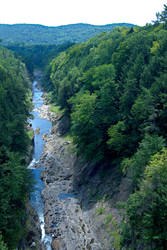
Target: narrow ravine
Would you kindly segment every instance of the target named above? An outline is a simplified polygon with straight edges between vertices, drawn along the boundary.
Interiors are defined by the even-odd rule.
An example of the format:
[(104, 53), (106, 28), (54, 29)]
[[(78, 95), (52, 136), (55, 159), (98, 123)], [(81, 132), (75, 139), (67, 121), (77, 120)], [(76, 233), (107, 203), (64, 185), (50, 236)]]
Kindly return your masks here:
[[(43, 134), (49, 134), (49, 131), (52, 126), (51, 122), (46, 119), (42, 119), (39, 114), (39, 109), (43, 104), (43, 97), (42, 99), (43, 92), (38, 87), (38, 82), (36, 79), (33, 83), (32, 87), (33, 93), (33, 102), (34, 108), (32, 112), (34, 119), (30, 120), (30, 122), (34, 131), (34, 151), (32, 156), (32, 160), (28, 167), (30, 169), (32, 169), (32, 173), (35, 181), (34, 190), (31, 195), (31, 202), (32, 206), (35, 210), (38, 215), (40, 223), (42, 236), (41, 239), (47, 250), (52, 250), (51, 245), (52, 239), (51, 235), (47, 234), (46, 234), (45, 230), (44, 215), (44, 205), (43, 201), (41, 197), (41, 193), (44, 188), (43, 182), (41, 181), (40, 176), (43, 167), (39, 162), (43, 152), (44, 146)], [(40, 164), (40, 167), (36, 168), (36, 164)]]
[[(96, 215), (96, 207), (83, 209), (82, 196), (77, 186), (75, 189), (74, 180), (79, 172), (79, 165), (72, 143), (68, 138), (61, 136), (60, 131), (67, 121), (63, 117), (50, 112), (49, 105), (45, 104), (42, 96), (43, 92), (38, 87), (38, 81), (33, 81), (33, 98), (34, 108), (32, 113), (35, 118), (31, 121), (34, 132), (34, 151), (32, 161), (27, 168), (31, 169), (36, 183), (34, 187), (34, 191), (31, 196), (31, 203), (33, 207), (38, 215), (42, 232), (41, 241), (45, 247), (46, 250), (66, 250), (79, 250), (81, 249), (96, 250), (110, 249), (108, 248), (103, 248), (96, 234), (96, 232), (101, 224), (96, 225), (94, 218)], [(52, 127), (52, 121), (54, 125)], [(41, 249), (43, 250), (43, 245)]]
[(96, 234), (96, 225), (94, 225), (94, 221), (96, 207), (92, 209), (84, 208), (83, 210), (82, 193), (78, 186), (75, 186), (75, 180), (79, 173), (79, 160), (75, 152), (74, 146), (70, 137), (66, 136), (62, 132), (67, 122), (66, 117), (60, 114), (55, 115), (54, 113), (50, 112), (49, 105), (45, 104), (40, 109), (40, 116), (53, 122), (53, 126), (50, 130), (50, 134), (48, 136), (44, 135), (43, 137), (45, 141), (44, 152), (41, 160), (43, 167), (41, 178), (44, 184), (44, 189), (42, 192), (42, 198), (44, 202), (44, 212), (46, 232), (52, 234), (52, 249), (55, 250), (95, 250), (99, 250), (110, 249), (108, 248), (103, 248)]

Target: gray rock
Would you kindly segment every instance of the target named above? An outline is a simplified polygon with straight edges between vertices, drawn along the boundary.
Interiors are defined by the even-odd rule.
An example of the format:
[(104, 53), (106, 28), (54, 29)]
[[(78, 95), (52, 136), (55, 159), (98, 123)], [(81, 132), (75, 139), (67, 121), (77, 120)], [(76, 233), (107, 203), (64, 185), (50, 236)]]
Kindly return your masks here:
[[(103, 232), (99, 230), (104, 222), (104, 217), (100, 220), (96, 220), (95, 217), (96, 206), (94, 206), (90, 209), (84, 209), (81, 204), (82, 194), (81, 190), (77, 187), (79, 183), (81, 186), (86, 172), (89, 179), (92, 170), (89, 164), (83, 165), (77, 157), (73, 150), (70, 150), (71, 147), (74, 147), (71, 142), (63, 139), (60, 135), (65, 133), (69, 125), (69, 121), (67, 117), (57, 117), (57, 124), (51, 128), (50, 135), (46, 137), (46, 140), (43, 157), (41, 159), (43, 168), (43, 172), (41, 174), (41, 179), (43, 180), (45, 188), (42, 192), (42, 196), (44, 203), (44, 212), (46, 228), (46, 233), (51, 233), (53, 238), (52, 245), (52, 249), (65, 250), (77, 250), (81, 249), (102, 250), (108, 250), (108, 246), (110, 245), (110, 238), (104, 247)], [(45, 104), (44, 114), (47, 118), (51, 117)]]

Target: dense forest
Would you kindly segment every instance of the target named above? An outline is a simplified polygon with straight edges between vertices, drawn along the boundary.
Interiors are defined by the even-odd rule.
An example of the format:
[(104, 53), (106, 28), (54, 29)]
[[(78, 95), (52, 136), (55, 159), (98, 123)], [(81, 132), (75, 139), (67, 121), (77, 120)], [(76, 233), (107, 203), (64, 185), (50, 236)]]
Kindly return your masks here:
[(115, 26), (126, 26), (133, 27), (133, 24), (123, 23), (117, 23), (105, 25), (93, 25), (80, 23), (78, 24), (71, 24), (62, 26), (52, 27), (34, 24), (18, 24), (12, 25), (4, 24), (0, 24), (0, 36), (3, 44), (9, 44), (22, 43), (31, 45), (46, 44), (60, 44), (70, 42), (75, 43), (79, 43), (85, 41), (89, 38), (103, 32), (112, 30)]
[(19, 241), (25, 232), (23, 229), (23, 222), (25, 218), (25, 204), (26, 200), (29, 196), (31, 180), (30, 174), (26, 168), (25, 157), (28, 151), (28, 146), (30, 142), (30, 139), (26, 130), (26, 123), (31, 107), (31, 95), (30, 84), (24, 64), (14, 57), (13, 53), (2, 47), (0, 47), (0, 250), (6, 250), (8, 245), (8, 249), (16, 249)]
[[(16, 249), (24, 233), (23, 227), (25, 215), (25, 203), (29, 195), (31, 183), (31, 176), (26, 167), (25, 157), (27, 153), (30, 140), (26, 127), (27, 120), (31, 108), (31, 96), (30, 85), (25, 66), (18, 58), (25, 62), (31, 74), (35, 67), (46, 67), (46, 72), (42, 87), (48, 91), (49, 100), (59, 106), (64, 115), (70, 119), (69, 133), (72, 137), (78, 154), (87, 162), (91, 162), (91, 171), (102, 169), (117, 169), (121, 177), (127, 178), (130, 182), (130, 197), (123, 205), (123, 219), (119, 226), (120, 240), (118, 249), (167, 249), (167, 123), (167, 27), (167, 6), (165, 5), (162, 13), (158, 13), (156, 21), (143, 27), (117, 27), (109, 32), (110, 26), (106, 26), (108, 32), (102, 32), (102, 27), (91, 26), (91, 29), (82, 30), (81, 25), (78, 33), (78, 26), (73, 25), (75, 32), (78, 36), (69, 39), (70, 34), (66, 26), (62, 26), (60, 30), (66, 37), (59, 35), (54, 42), (48, 26), (45, 34), (47, 41), (42, 34), (43, 26), (37, 26), (39, 33), (34, 31), (40, 41), (30, 39), (26, 31), (24, 35), (29, 39), (25, 41), (23, 35), (6, 42), (13, 42), (7, 47), (14, 51), (17, 58), (7, 49), (0, 46), (0, 181), (0, 250)], [(72, 43), (83, 41), (96, 34), (98, 29), (99, 34), (80, 44)], [(70, 42), (60, 45), (52, 45), (55, 41), (59, 43)], [(29, 44), (14, 44), (15, 40)], [(25, 25), (16, 26), (25, 31)], [(6, 28), (15, 28), (15, 25)], [(28, 28), (34, 27), (28, 24)]]
[(6, 47), (14, 52), (15, 56), (25, 63), (27, 69), (30, 75), (33, 76), (33, 73), (35, 69), (40, 69), (41, 71), (45, 70), (45, 69), (51, 60), (55, 57), (61, 52), (73, 45), (73, 43), (68, 42), (63, 44), (58, 45), (38, 44), (34, 45), (18, 43), (10, 44), (11, 45), (6, 45)]
[(167, 151), (166, 147), (167, 139), (167, 64), (167, 6), (164, 6), (163, 12), (157, 15), (157, 20), (152, 24), (148, 24), (144, 27), (117, 27), (113, 31), (100, 34), (83, 43), (72, 46), (67, 51), (63, 52), (51, 62), (47, 72), (48, 80), (45, 88), (48, 89), (49, 80), (50, 99), (58, 105), (66, 116), (70, 117), (71, 121), (70, 131), (78, 153), (87, 161), (95, 162), (92, 169), (102, 166), (109, 168), (118, 167), (122, 176), (128, 176), (131, 183), (131, 194), (125, 206), (125, 213), (120, 230), (121, 234), (120, 247), (127, 249), (167, 249), (167, 166)]

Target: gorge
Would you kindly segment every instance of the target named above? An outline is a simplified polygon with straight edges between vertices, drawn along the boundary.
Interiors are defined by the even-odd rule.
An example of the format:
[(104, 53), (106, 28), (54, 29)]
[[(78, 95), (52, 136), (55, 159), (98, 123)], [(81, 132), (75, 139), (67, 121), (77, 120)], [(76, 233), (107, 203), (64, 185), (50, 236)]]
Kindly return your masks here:
[[(34, 149), (33, 158), (27, 169), (32, 169), (35, 183), (34, 190), (31, 195), (31, 203), (38, 215), (42, 233), (41, 240), (42, 242), (41, 249), (45, 246), (46, 250), (55, 249), (67, 249), (71, 250), (75, 249), (86, 248), (99, 250), (103, 248), (95, 233), (96, 229), (93, 221), (92, 216), (96, 214), (96, 208), (85, 211), (82, 207), (82, 196), (79, 190), (73, 187), (74, 172), (78, 164), (76, 155), (70, 147), (71, 141), (68, 140), (60, 135), (58, 128), (58, 123), (60, 123), (61, 117), (50, 112), (49, 105), (43, 102), (42, 92), (39, 83), (35, 80), (33, 83), (33, 98), (34, 108), (32, 113), (34, 118), (30, 122), (34, 131)], [(39, 246), (39, 242), (34, 242), (34, 247)], [(38, 128), (39, 133), (35, 132)], [(51, 120), (54, 125), (51, 125)], [(33, 241), (31, 245), (33, 247)]]
[[(47, 250), (53, 249), (58, 250), (97, 250), (150, 249), (167, 250), (167, 136), (167, 49), (167, 8), (165, 4), (163, 12), (157, 15), (157, 20), (142, 27), (117, 27), (111, 31), (101, 33), (81, 43), (51, 44), (7, 44), (7, 48), (13, 49), (13, 53), (4, 47), (0, 46), (0, 249), (5, 250), (22, 249)], [(29, 156), (34, 129), (34, 151), (30, 164), (26, 163)], [(28, 212), (28, 199), (35, 210)]]
[[(42, 182), (40, 178), (40, 176), (42, 169), (42, 164), (40, 163), (40, 159), (42, 155), (44, 147), (44, 142), (42, 138), (43, 133), (44, 134), (49, 133), (49, 129), (51, 128), (51, 122), (45, 119), (41, 119), (39, 113), (39, 109), (43, 104), (42, 92), (39, 88), (37, 79), (36, 81), (35, 79), (32, 85), (33, 97), (33, 102), (34, 108), (32, 112), (33, 118), (33, 119), (29, 121), (34, 131), (34, 151), (32, 156), (32, 160), (28, 167), (27, 168), (32, 170), (33, 180), (34, 178), (35, 184), (33, 188), (35, 190), (32, 192), (30, 201), (38, 216), (41, 227), (41, 232), (42, 236), (41, 240), (44, 244), (45, 245), (47, 250), (51, 250), (51, 236), (45, 234), (44, 210), (44, 205), (41, 197), (41, 193), (44, 187)], [(37, 163), (40, 164), (40, 168), (36, 169), (35, 166)], [(39, 133), (35, 132), (38, 128), (39, 129)]]

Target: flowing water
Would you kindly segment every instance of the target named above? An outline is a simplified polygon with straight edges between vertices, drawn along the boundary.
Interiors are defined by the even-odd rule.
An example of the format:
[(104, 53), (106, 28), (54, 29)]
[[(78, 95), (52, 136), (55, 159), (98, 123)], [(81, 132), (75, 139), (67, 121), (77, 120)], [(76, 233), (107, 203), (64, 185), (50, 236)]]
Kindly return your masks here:
[(43, 201), (41, 197), (41, 193), (44, 188), (44, 187), (43, 183), (40, 178), (40, 174), (42, 170), (42, 165), (41, 167), (37, 169), (34, 167), (36, 163), (38, 163), (44, 149), (44, 140), (42, 139), (42, 135), (45, 134), (49, 134), (49, 131), (52, 126), (51, 122), (46, 119), (44, 119), (40, 118), (39, 112), (39, 108), (43, 105), (43, 100), (42, 96), (43, 92), (37, 87), (37, 81), (33, 81), (33, 100), (34, 108), (32, 112), (34, 119), (30, 120), (31, 121), (33, 130), (38, 130), (38, 133), (34, 133), (34, 150), (32, 158), (34, 158), (33, 159), (27, 168), (32, 169), (32, 173), (35, 181), (34, 190), (31, 195), (31, 203), (33, 207), (36, 211), (38, 215), (40, 221), (41, 227), (42, 237), (41, 239), (45, 246), (47, 250), (52, 250), (51, 245), (52, 239), (51, 235), (49, 235), (45, 233), (44, 212), (44, 205)]

